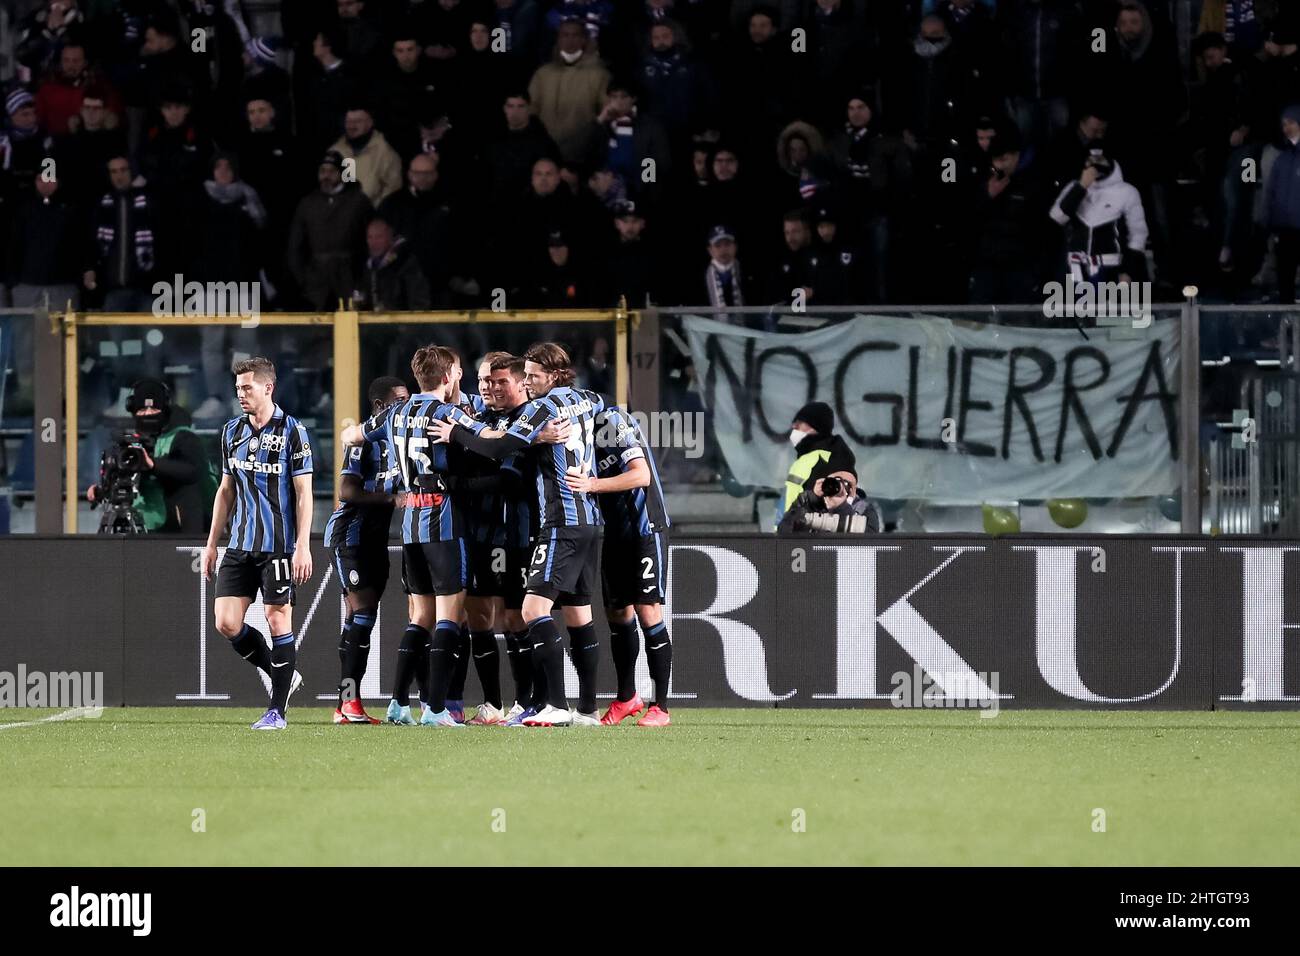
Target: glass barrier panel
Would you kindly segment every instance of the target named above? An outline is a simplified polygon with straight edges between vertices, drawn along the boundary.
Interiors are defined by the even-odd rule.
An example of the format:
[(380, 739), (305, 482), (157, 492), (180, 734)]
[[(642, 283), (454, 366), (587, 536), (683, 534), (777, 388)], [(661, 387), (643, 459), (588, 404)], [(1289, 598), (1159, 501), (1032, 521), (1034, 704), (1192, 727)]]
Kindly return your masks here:
[[(198, 434), (209, 462), (220, 476), (219, 435), (225, 422), (242, 414), (235, 397), (232, 367), (239, 360), (260, 354), (272, 360), (277, 372), (275, 396), (278, 405), (301, 422), (311, 437), (315, 468), (312, 485), (318, 502), (313, 523), (316, 531), (322, 529), (333, 493), (333, 337), (331, 325), (276, 325), (265, 319), (254, 328), (207, 323), (195, 318), (194, 325), (82, 325), (78, 331), (78, 487), (81, 493), (77, 525), (78, 533), (99, 532), (106, 509), (92, 506), (86, 497), (92, 486), (100, 486), (104, 455), (131, 443), (137, 429), (126, 404), (134, 383), (143, 378), (161, 379), (170, 390), (173, 407), (171, 426), (191, 429)], [(205, 514), (210, 513), (211, 501), (204, 504)]]
[(1293, 307), (1254, 307), (1202, 306), (1199, 310), (1201, 373), (1199, 414), (1202, 473), (1201, 530), (1206, 533), (1300, 535), (1300, 373), (1300, 311)]
[(35, 449), (37, 440), (34, 414), (35, 326), (36, 318), (32, 313), (0, 310), (0, 535), (35, 532)]

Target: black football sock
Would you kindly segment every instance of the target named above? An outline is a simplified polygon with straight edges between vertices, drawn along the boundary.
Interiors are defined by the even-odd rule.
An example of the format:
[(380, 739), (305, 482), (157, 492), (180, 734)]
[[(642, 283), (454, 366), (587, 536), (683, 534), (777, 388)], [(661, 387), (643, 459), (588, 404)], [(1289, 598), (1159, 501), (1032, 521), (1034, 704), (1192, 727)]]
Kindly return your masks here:
[(400, 706), (409, 706), (409, 691), (411, 679), (420, 663), (421, 649), (429, 633), (423, 628), (414, 624), (408, 624), (402, 637), (397, 654), (397, 666), (395, 682), (392, 697)]
[(600, 652), (599, 643), (596, 636), (594, 623), (588, 622), (587, 624), (569, 627), (570, 641), (570, 654), (579, 680), (578, 711), (585, 714), (593, 713), (596, 708), (596, 685)]
[(282, 714), (286, 711), (297, 655), (296, 643), (292, 632), (282, 635), (273, 636), (271, 652), (272, 706)]
[(532, 646), (534, 666), (544, 674), (546, 688), (544, 703), (560, 709), (568, 709), (568, 703), (564, 693), (563, 651), (557, 627), (550, 615), (532, 620), (529, 625), (528, 638)]
[(271, 656), (263, 635), (256, 629), (245, 624), (239, 634), (231, 641), (231, 645), (236, 652), (247, 661), (270, 677), (272, 673)]
[(499, 664), (500, 656), (494, 631), (471, 632), (471, 648), (475, 669), (483, 691), (485, 701), (498, 709), (502, 707)]
[(527, 641), (527, 632), (512, 632), (506, 632), (507, 659), (516, 690), (514, 699), (523, 706), (529, 706), (532, 689), (532, 663), (531, 646)]
[(371, 644), (371, 636), (376, 620), (376, 613), (372, 610), (354, 613), (352, 623), (347, 676), (352, 682), (353, 693), (358, 700), (361, 696), (361, 682), (366, 671)]
[(623, 702), (630, 701), (635, 694), (635, 666), (639, 653), (639, 636), (637, 628), (637, 621), (634, 617), (626, 623), (615, 623), (611, 625), (611, 652), (615, 667), (617, 680), (617, 699)]
[(459, 663), (460, 627), (456, 622), (439, 620), (433, 633), (429, 656), (430, 662), (429, 671), (428, 706), (433, 713), (439, 713), (447, 708), (448, 690), (453, 673)]
[(346, 700), (356, 696), (356, 687), (349, 685), (350, 671), (349, 665), (351, 657), (353, 643), (352, 638), (353, 614), (349, 613), (341, 630), (338, 647), (338, 653), (340, 665), (340, 677), (338, 686), (337, 705), (340, 709)]
[(454, 701), (464, 701), (464, 687), (468, 672), (471, 647), (471, 639), (469, 629), (463, 626), (458, 629), (457, 645), (455, 649), (456, 657), (455, 666), (452, 672), (446, 693), (446, 699)]
[(534, 648), (532, 644), (533, 639), (529, 631), (525, 631), (521, 639), (522, 644), (527, 645), (532, 677), (532, 693), (529, 705), (534, 711), (539, 711), (546, 706), (548, 697), (548, 685), (546, 671), (543, 662), (544, 655), (540, 653), (540, 649)]
[(421, 628), (417, 651), (415, 673), (420, 702), (427, 706), (430, 694), (429, 676), (430, 672), (430, 658), (433, 636), (427, 629)]
[(672, 646), (668, 630), (665, 623), (661, 622), (646, 629), (645, 640), (648, 666), (654, 686), (654, 699), (652, 703), (667, 711), (667, 697), (671, 672)]

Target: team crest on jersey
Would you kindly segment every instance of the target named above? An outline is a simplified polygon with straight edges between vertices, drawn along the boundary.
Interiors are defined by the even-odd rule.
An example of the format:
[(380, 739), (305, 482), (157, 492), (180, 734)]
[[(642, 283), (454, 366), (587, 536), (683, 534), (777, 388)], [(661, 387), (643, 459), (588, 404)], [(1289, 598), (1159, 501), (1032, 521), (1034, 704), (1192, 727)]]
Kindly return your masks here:
[(355, 587), (359, 584), (359, 575), (357, 569), (351, 569), (349, 573), (349, 581), (351, 585)]
[(255, 437), (250, 440), (249, 445), (250, 452), (254, 452), (258, 449), (259, 445), (259, 440)]

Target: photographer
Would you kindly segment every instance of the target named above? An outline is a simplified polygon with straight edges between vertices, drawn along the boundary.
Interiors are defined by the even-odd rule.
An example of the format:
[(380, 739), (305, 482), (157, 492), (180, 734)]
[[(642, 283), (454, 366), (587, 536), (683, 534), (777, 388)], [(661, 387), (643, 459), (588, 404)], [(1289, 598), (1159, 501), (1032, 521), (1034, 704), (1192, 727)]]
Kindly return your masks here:
[[(94, 504), (104, 504), (106, 516), (100, 532), (114, 530), (113, 512), (129, 509), (137, 513), (145, 531), (202, 535), (206, 525), (205, 510), (215, 492), (215, 477), (197, 434), (188, 426), (188, 416), (181, 409), (172, 407), (168, 387), (160, 381), (145, 378), (134, 385), (126, 406), (135, 419), (134, 432), (123, 435), (103, 457), (99, 483), (89, 488), (86, 497)], [(135, 488), (135, 496), (128, 498), (123, 489)]]
[(809, 533), (841, 533), (858, 534), (879, 533), (881, 529), (881, 515), (876, 507), (857, 486), (857, 475), (852, 463), (840, 457), (834, 457), (815, 466), (804, 490), (783, 517), (777, 530), (782, 534)]

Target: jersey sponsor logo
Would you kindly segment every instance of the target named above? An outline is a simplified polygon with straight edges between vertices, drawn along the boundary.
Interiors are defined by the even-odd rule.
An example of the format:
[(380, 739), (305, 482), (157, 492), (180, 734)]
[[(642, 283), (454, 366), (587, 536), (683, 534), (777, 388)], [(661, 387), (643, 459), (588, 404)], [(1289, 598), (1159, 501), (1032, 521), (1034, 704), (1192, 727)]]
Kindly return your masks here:
[[(260, 445), (265, 450), (278, 452), (283, 450), (285, 446), (285, 440), (283, 435), (267, 434), (260, 437)], [(256, 448), (259, 442), (259, 438), (254, 438), (250, 444), (250, 447)]]
[(603, 470), (613, 467), (619, 460), (620, 455), (614, 454), (603, 458), (599, 463), (598, 467)]
[(261, 474), (279, 475), (283, 474), (283, 464), (279, 462), (264, 462), (230, 457), (229, 464), (233, 469)]

